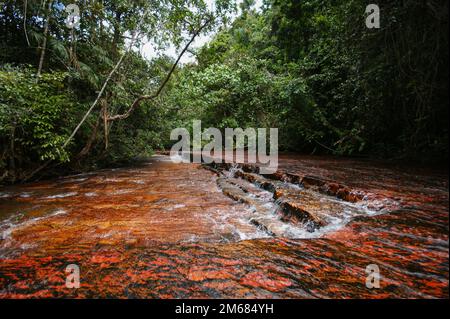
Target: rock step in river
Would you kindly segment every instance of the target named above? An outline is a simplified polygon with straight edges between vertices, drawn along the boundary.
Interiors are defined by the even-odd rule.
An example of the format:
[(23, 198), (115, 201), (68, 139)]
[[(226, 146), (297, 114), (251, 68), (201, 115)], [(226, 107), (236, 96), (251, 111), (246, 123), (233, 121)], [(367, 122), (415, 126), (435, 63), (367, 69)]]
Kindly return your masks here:
[[(368, 203), (362, 195), (358, 202), (354, 203), (356, 196), (343, 198), (331, 195), (329, 191), (325, 192), (314, 186), (323, 186), (319, 179), (310, 177), (304, 178), (303, 182), (299, 182), (299, 178), (271, 175), (267, 178), (254, 172), (258, 168), (247, 164), (243, 165), (218, 164), (214, 163), (204, 166), (219, 175), (217, 183), (223, 193), (234, 200), (247, 204), (252, 208), (247, 219), (270, 236), (292, 238), (310, 238), (320, 236), (327, 232), (341, 228), (357, 216), (372, 216), (388, 212), (386, 209), (367, 209)], [(315, 181), (312, 188), (310, 182), (306, 184), (306, 180)], [(347, 194), (352, 193), (347, 190)]]

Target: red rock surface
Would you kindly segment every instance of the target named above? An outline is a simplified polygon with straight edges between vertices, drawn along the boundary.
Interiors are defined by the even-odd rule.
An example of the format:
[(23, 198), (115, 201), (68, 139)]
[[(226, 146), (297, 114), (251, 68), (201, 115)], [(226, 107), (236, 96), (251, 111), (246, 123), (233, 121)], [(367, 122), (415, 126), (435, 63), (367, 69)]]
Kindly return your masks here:
[[(308, 238), (271, 238), (246, 219), (252, 212), (247, 205), (228, 198), (217, 186), (217, 176), (195, 164), (173, 164), (166, 161), (154, 160), (141, 167), (100, 171), (95, 173), (0, 189), (0, 298), (94, 297), (107, 298), (410, 298), (448, 298), (448, 225), (448, 173), (417, 168), (395, 167), (376, 162), (290, 155), (280, 157), (280, 168), (277, 179), (287, 176), (297, 176), (297, 182), (308, 181), (313, 192), (328, 194), (354, 202), (357, 210), (372, 209), (382, 214), (360, 214), (343, 226)], [(76, 263), (81, 269), (81, 288), (71, 289), (65, 287), (65, 266)], [(381, 273), (381, 288), (372, 290), (366, 287), (366, 266), (377, 263)], [(317, 209), (317, 203), (303, 203), (304, 207)], [(304, 199), (313, 201), (321, 197), (312, 196)], [(349, 194), (363, 194), (349, 199)]]

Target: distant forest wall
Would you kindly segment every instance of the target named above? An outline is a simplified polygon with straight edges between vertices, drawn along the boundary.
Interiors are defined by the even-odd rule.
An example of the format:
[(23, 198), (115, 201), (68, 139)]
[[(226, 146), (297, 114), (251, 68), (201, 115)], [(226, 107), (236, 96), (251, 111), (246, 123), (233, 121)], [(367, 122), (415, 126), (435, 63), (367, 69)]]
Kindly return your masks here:
[(199, 65), (185, 67), (169, 96), (170, 104), (182, 109), (173, 118), (189, 118), (201, 116), (204, 121), (215, 127), (237, 126), (280, 127), (280, 146), (291, 151), (331, 153), (346, 155), (366, 155), (390, 159), (397, 158), (427, 160), (448, 158), (448, 1), (380, 1), (381, 17), (381, 29), (367, 29), (365, 23), (367, 1), (320, 1), (268, 0), (262, 13), (258, 13), (245, 6), (243, 14), (230, 27), (219, 32), (211, 43), (201, 49), (198, 55)]

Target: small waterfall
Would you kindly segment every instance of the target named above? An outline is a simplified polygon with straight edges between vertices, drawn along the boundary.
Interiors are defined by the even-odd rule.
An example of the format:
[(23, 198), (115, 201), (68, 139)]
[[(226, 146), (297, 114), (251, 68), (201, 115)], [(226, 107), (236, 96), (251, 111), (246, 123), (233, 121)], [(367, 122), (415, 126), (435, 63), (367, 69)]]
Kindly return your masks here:
[(241, 219), (254, 226), (254, 233), (250, 237), (260, 238), (261, 234), (278, 237), (295, 238), (315, 238), (320, 237), (327, 233), (336, 231), (344, 227), (357, 216), (369, 216), (385, 212), (375, 212), (366, 207), (367, 203), (352, 203), (297, 183), (292, 183), (282, 179), (268, 179), (261, 175), (244, 171), (238, 164), (219, 166), (218, 171), (221, 171), (223, 176), (218, 184), (224, 194), (236, 201), (247, 204), (251, 209), (251, 213), (242, 215)]
[(225, 174), (226, 177), (229, 178), (234, 178), (236, 174), (236, 172), (240, 170), (239, 165), (235, 163), (233, 164), (232, 164), (228, 171)]

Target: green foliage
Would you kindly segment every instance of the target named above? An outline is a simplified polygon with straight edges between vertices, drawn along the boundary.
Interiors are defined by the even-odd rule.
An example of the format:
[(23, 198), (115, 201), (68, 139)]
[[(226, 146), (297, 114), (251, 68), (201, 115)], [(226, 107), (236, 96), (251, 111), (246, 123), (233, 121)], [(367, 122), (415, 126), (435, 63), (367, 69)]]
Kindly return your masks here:
[[(171, 0), (167, 1), (125, 0), (90, 1), (77, 2), (81, 14), (79, 26), (73, 29), (66, 27), (67, 12), (64, 7), (74, 2), (70, 0), (54, 0), (50, 1), (28, 0), (25, 13), (25, 2), (9, 0), (0, 2), (0, 27), (1, 107), (0, 120), (2, 137), (0, 165), (0, 182), (20, 180), (47, 161), (61, 170), (55, 173), (105, 166), (130, 160), (137, 156), (148, 156), (153, 150), (164, 146), (162, 135), (170, 125), (166, 120), (167, 111), (162, 108), (159, 100), (141, 104), (126, 120), (105, 124), (104, 111), (110, 116), (125, 112), (137, 96), (153, 93), (165, 77), (174, 61), (165, 56), (148, 62), (134, 49), (127, 54), (121, 65), (111, 78), (96, 108), (92, 111), (69, 144), (63, 148), (68, 137), (93, 103), (111, 71), (128, 47), (134, 33), (140, 34), (135, 44), (137, 48), (143, 39), (150, 40), (156, 50), (163, 50), (170, 45), (181, 47), (206, 20), (210, 21), (204, 31), (211, 31), (228, 18), (227, 14), (236, 8), (232, 0), (221, 0), (216, 2), (215, 10), (211, 12), (204, 0)], [(42, 56), (43, 66), (40, 79), (35, 77)], [(48, 21), (48, 32), (44, 31)]]
[(0, 68), (0, 133), (2, 141), (2, 158), (0, 164), (4, 169), (7, 157), (13, 163), (11, 168), (15, 167), (16, 162), (26, 167), (38, 162), (53, 160), (61, 163), (69, 161), (69, 153), (62, 148), (62, 144), (67, 135), (67, 127), (71, 126), (73, 122), (68, 115), (76, 108), (74, 97), (68, 89), (65, 82), (68, 73), (62, 72), (45, 73), (38, 84), (35, 80), (35, 70), (28, 68), (15, 68), (7, 66)]
[(212, 41), (199, 51), (197, 66), (188, 68), (183, 72), (182, 82), (170, 92), (172, 102), (180, 106), (179, 114), (188, 118), (199, 118), (221, 128), (227, 125), (252, 126), (274, 126), (280, 128), (280, 146), (286, 149), (300, 151), (318, 151), (343, 155), (367, 155), (388, 158), (407, 158), (421, 160), (448, 158), (448, 25), (447, 4), (434, 1), (427, 3), (418, 0), (405, 2), (387, 1), (381, 5), (382, 15), (381, 29), (368, 29), (365, 25), (365, 8), (368, 3), (362, 0), (336, 1), (313, 0), (309, 1), (279, 0), (266, 0), (264, 11), (259, 13), (244, 4), (243, 14), (235, 20), (232, 27), (219, 32)]
[(311, 95), (326, 120), (324, 127), (325, 133), (319, 141), (339, 154), (366, 154), (383, 157), (395, 157), (419, 159), (448, 158), (448, 46), (448, 17), (445, 13), (448, 9), (448, 3), (415, 1), (402, 2), (386, 1), (381, 4), (381, 29), (365, 29), (365, 8), (368, 2), (359, 0), (345, 1), (305, 1), (273, 0), (271, 9), (267, 14), (272, 26), (271, 33), (277, 46), (283, 53), (285, 62), (293, 62), (297, 65), (295, 74), (305, 80)]
[[(216, 10), (210, 13), (204, 0), (181, 0), (153, 1), (117, 0), (80, 2), (81, 24), (72, 30), (65, 26), (65, 6), (73, 1), (55, 0), (50, 8), (37, 0), (28, 0), (26, 21), (24, 2), (9, 0), (0, 3), (0, 128), (2, 143), (0, 147), (0, 182), (19, 180), (47, 161), (63, 170), (105, 166), (151, 154), (154, 149), (171, 147), (170, 132), (174, 127), (190, 127), (193, 119), (201, 119), (204, 127), (279, 127), (279, 144), (282, 150), (425, 160), (448, 159), (448, 7), (448, 3), (435, 0), (385, 1), (381, 4), (381, 29), (367, 29), (365, 25), (366, 0), (265, 0), (263, 10), (255, 10), (253, 0), (240, 1), (240, 14), (228, 25), (228, 14), (237, 8), (237, 1), (216, 0)], [(157, 99), (142, 103), (127, 119), (105, 124), (103, 111), (112, 116), (126, 112), (136, 96), (153, 94), (172, 67), (173, 59), (164, 55), (147, 62), (136, 49), (129, 53), (110, 80), (98, 104), (66, 148), (61, 147), (92, 104), (110, 72), (125, 51), (134, 31), (138, 31), (154, 44), (155, 50), (164, 50), (170, 45), (180, 48), (203, 21), (211, 18), (212, 22), (204, 31), (216, 31), (211, 41), (196, 51), (197, 62), (185, 65), (175, 71), (171, 80)], [(35, 77), (42, 52), (44, 60), (41, 79)], [(49, 20), (49, 31), (45, 42), (44, 27)], [(142, 44), (142, 36), (135, 45)]]

